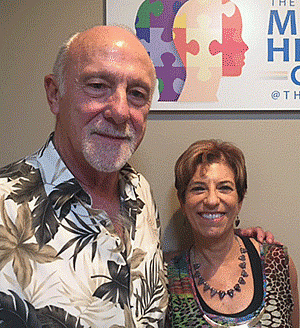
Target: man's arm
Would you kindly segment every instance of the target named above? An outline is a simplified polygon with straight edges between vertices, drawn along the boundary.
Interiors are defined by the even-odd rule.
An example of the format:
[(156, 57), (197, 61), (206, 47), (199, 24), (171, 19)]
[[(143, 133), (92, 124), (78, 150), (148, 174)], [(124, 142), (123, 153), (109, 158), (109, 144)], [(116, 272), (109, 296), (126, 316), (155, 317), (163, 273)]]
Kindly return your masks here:
[(260, 227), (250, 227), (252, 228), (242, 229), (236, 229), (235, 232), (239, 235), (245, 236), (247, 237), (251, 237), (255, 239), (259, 242), (262, 243), (265, 241), (270, 244), (276, 243), (281, 245), (281, 243), (275, 240), (274, 235), (269, 231), (265, 231)]

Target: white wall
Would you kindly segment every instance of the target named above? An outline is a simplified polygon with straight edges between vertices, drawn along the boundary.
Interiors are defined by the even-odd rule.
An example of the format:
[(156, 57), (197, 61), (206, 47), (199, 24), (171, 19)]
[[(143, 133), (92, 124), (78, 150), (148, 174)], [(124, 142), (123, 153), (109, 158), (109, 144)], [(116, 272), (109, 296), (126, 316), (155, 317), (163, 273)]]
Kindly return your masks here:
[[(288, 113), (220, 113), (205, 112), (176, 114), (154, 113), (150, 115), (145, 139), (131, 162), (150, 180), (160, 210), (162, 223), (165, 249), (174, 249), (177, 245), (170, 226), (170, 220), (178, 208), (178, 204), (173, 187), (174, 180), (173, 167), (176, 159), (194, 140), (206, 138), (218, 138), (236, 143), (245, 153), (249, 178), (249, 190), (240, 215), (244, 227), (259, 225), (272, 231), (278, 239), (287, 245), (300, 273), (300, 258), (297, 253), (300, 233), (300, 203), (299, 199), (300, 173), (300, 112)], [(43, 77), (50, 72), (59, 45), (72, 33), (102, 22), (102, 1), (90, 0), (63, 0), (41, 1), (26, 0), (20, 1), (0, 0), (1, 22), (1, 78), (0, 147), (1, 151), (0, 166), (4, 165), (38, 149), (52, 130), (54, 121), (47, 104), (43, 87)]]

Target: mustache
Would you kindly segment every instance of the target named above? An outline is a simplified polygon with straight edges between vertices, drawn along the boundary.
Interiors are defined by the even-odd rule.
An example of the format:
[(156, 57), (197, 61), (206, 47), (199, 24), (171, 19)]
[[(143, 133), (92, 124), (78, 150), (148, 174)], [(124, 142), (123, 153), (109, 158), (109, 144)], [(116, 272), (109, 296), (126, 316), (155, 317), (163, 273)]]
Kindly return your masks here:
[(117, 128), (112, 125), (107, 124), (103, 124), (103, 122), (97, 122), (91, 127), (90, 132), (92, 134), (97, 134), (109, 136), (119, 138), (129, 139), (129, 140), (133, 139), (135, 135), (133, 127), (129, 124), (127, 123), (121, 128), (119, 127)]

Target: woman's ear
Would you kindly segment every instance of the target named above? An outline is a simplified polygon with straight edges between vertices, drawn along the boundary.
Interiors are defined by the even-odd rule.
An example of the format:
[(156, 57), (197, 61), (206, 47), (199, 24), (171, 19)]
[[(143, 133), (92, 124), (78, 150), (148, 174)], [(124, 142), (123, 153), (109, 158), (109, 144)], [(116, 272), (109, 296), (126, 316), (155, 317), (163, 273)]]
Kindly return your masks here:
[(184, 202), (182, 198), (182, 196), (181, 198), (179, 194), (177, 191), (177, 195), (180, 205), (181, 209), (183, 213), (184, 215), (185, 213), (184, 206)]
[(59, 91), (59, 86), (58, 82), (56, 78), (53, 74), (50, 74), (44, 77), (44, 85), (46, 92), (48, 103), (53, 114), (56, 115), (59, 113), (59, 96), (60, 98)]

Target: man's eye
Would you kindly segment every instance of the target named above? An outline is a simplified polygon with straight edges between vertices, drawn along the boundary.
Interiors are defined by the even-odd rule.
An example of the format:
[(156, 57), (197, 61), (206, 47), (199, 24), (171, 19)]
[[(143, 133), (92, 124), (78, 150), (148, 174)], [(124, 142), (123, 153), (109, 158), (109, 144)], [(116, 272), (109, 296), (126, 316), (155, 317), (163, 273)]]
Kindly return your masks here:
[(89, 83), (88, 86), (89, 87), (98, 91), (100, 90), (104, 90), (108, 88), (108, 86), (107, 85), (103, 83), (99, 83), (95, 82), (96, 83)]
[(104, 87), (104, 84), (100, 83), (90, 83), (89, 86), (96, 89), (100, 89)]
[(149, 100), (149, 96), (147, 92), (142, 90), (137, 89), (133, 89), (128, 92), (128, 98), (131, 103), (135, 106), (142, 106), (146, 104)]
[(145, 98), (145, 95), (141, 92), (137, 90), (134, 90), (131, 92), (132, 96), (139, 98)]
[(86, 93), (93, 97), (100, 97), (106, 94), (106, 93), (109, 89), (109, 85), (106, 84), (101, 82), (89, 82), (84, 85), (84, 89)]

